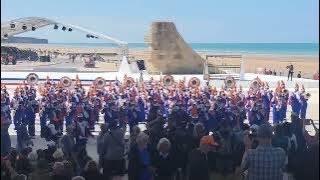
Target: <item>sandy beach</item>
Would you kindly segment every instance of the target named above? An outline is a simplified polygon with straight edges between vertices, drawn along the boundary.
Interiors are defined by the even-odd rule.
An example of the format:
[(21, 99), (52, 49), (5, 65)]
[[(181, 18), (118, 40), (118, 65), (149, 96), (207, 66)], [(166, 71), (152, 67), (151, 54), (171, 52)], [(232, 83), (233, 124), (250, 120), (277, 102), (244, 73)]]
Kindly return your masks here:
[[(280, 73), (285, 76), (288, 74), (286, 68), (290, 63), (294, 65), (294, 78), (300, 70), (303, 78), (311, 78), (314, 73), (319, 70), (319, 56), (307, 55), (281, 55), (247, 54), (241, 54), (243, 59), (244, 63), (245, 72), (250, 73), (257, 73), (258, 68), (263, 69), (272, 70), (276, 70), (278, 76)], [(31, 48), (32, 49), (44, 51), (48, 51), (52, 52), (57, 51), (61, 53), (116, 53), (120, 50), (117, 48), (110, 48), (92, 47), (88, 48), (82, 47), (77, 47), (61, 46), (46, 44), (10, 44), (11, 46), (15, 46), (19, 48), (27, 49)], [(147, 49), (129, 49), (129, 56), (136, 59), (142, 59), (146, 60), (146, 64), (148, 67), (148, 60), (150, 57), (149, 53)], [(240, 65), (240, 59), (228, 59), (226, 58), (222, 59), (216, 58), (218, 59), (209, 59), (210, 64)], [(204, 58), (206, 54), (202, 52), (197, 52)], [(108, 70), (113, 69), (106, 66)], [(104, 57), (108, 59), (113, 57)]]

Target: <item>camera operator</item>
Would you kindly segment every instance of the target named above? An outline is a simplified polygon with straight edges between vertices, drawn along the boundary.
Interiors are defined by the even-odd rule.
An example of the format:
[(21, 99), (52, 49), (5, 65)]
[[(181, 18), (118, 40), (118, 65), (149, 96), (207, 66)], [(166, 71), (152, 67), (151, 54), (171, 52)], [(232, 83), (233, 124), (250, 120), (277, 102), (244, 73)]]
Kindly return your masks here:
[(291, 77), (291, 82), (292, 80), (292, 79), (294, 71), (293, 72), (294, 68), (292, 64), (291, 64), (285, 68), (289, 69), (288, 70), (288, 82), (290, 77)]

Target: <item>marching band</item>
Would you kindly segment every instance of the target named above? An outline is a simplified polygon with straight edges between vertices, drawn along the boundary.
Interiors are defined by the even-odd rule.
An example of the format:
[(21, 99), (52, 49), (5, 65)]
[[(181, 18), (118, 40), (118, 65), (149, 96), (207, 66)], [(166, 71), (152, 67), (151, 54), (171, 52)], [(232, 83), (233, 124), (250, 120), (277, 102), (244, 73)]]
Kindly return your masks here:
[[(277, 124), (285, 121), (288, 103), (292, 108), (292, 112), (304, 119), (306, 118), (306, 111), (310, 94), (305, 92), (305, 87), (296, 85), (295, 91), (289, 94), (283, 81), (279, 82), (274, 92), (270, 90), (267, 82), (262, 82), (258, 77), (251, 82), (250, 88), (247, 92), (243, 91), (241, 86), (237, 87), (234, 79), (230, 78), (226, 80), (223, 89), (219, 90), (215, 87), (206, 85), (201, 88), (199, 79), (193, 77), (187, 84), (184, 79), (176, 83), (172, 76), (166, 76), (159, 81), (153, 80), (142, 82), (135, 82), (131, 77), (125, 77), (123, 83), (116, 81), (106, 84), (103, 78), (98, 78), (86, 93), (78, 77), (74, 80), (64, 77), (60, 82), (56, 83), (47, 78), (46, 82), (38, 85), (36, 90), (34, 79), (30, 82), (22, 84), (16, 88), (13, 97), (9, 97), (6, 86), (2, 84), (1, 93), (1, 127), (10, 125), (12, 117), (16, 131), (21, 127), (27, 127), (29, 136), (35, 136), (35, 126), (36, 114), (39, 114), (41, 130), (41, 137), (49, 137), (48, 133), (52, 135), (62, 135), (64, 125), (73, 127), (79, 130), (78, 135), (79, 139), (87, 138), (99, 120), (100, 112), (104, 117), (105, 123), (116, 122), (121, 126), (128, 124), (130, 128), (153, 117), (156, 108), (156, 113), (166, 119), (173, 113), (179, 113), (190, 119), (189, 123), (195, 123), (202, 122), (208, 130), (213, 129), (224, 120), (236, 127), (241, 127), (247, 118), (251, 126), (255, 124), (259, 125), (269, 120), (271, 111), (273, 123)], [(49, 129), (54, 126), (54, 130)]]

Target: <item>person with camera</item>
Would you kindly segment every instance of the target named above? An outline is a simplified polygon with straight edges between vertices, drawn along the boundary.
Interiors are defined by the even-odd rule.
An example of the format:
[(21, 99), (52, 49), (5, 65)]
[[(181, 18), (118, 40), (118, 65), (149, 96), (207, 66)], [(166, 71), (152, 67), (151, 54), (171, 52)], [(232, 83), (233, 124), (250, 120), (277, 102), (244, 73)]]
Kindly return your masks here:
[(292, 64), (291, 64), (285, 68), (289, 69), (288, 70), (288, 82), (290, 77), (292, 82), (292, 79), (294, 71), (294, 68)]

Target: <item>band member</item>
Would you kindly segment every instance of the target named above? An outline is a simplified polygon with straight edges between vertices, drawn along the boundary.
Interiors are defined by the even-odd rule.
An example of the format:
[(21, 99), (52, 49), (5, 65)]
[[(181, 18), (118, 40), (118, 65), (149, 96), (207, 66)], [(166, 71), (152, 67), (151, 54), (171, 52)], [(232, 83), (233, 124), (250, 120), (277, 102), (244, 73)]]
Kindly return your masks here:
[(308, 105), (308, 100), (310, 96), (310, 94), (309, 93), (305, 93), (305, 89), (303, 85), (302, 85), (301, 89), (301, 93), (300, 100), (301, 106), (300, 117), (301, 119), (305, 119), (306, 118), (306, 114)]
[(299, 91), (299, 87), (297, 83), (295, 86), (295, 91), (292, 93), (291, 94), (289, 100), (289, 104), (290, 104), (292, 108), (292, 112), (296, 114), (298, 116), (299, 116), (301, 108), (300, 95)]
[(17, 88), (14, 93), (14, 96), (10, 104), (11, 104), (11, 108), (13, 109), (13, 120), (15, 128), (15, 129), (21, 124), (23, 120), (24, 112), (23, 99), (20, 95), (19, 93), (19, 89)]
[(279, 99), (279, 98), (275, 92), (271, 101), (272, 110), (273, 116), (273, 124), (278, 124), (281, 120), (281, 108), (282, 104), (280, 100)]
[(10, 107), (7, 103), (7, 98), (5, 94), (1, 90), (1, 156), (3, 157), (7, 155), (11, 150), (11, 142), (8, 130), (11, 123), (11, 112)]
[(24, 119), (25, 118), (24, 122), (26, 122), (28, 126), (28, 132), (31, 137), (34, 137), (35, 135), (35, 123), (36, 113), (38, 113), (38, 103), (35, 98), (36, 98), (36, 94), (33, 94), (33, 92), (29, 92), (28, 95), (27, 103), (26, 106), (24, 114), (25, 113)]
[(269, 89), (269, 87), (266, 83), (266, 87), (265, 85), (263, 92), (262, 90), (262, 94), (261, 98), (262, 100), (262, 105), (264, 112), (264, 121), (267, 122), (269, 121), (270, 112), (271, 104), (271, 99), (273, 98), (273, 94), (272, 93)]

